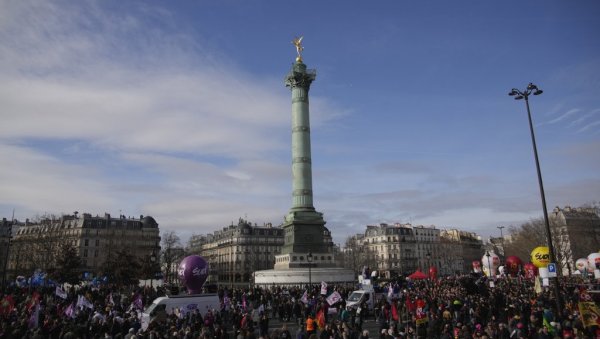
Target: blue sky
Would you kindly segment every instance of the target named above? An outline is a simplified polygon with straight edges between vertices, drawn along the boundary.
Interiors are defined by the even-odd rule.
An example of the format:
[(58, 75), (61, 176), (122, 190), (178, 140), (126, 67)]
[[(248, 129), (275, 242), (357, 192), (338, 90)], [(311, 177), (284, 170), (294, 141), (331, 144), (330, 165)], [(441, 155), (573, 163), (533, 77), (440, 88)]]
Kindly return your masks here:
[(467, 230), (485, 236), (498, 235), (497, 226), (517, 225), (542, 214), (525, 106), (506, 95), (514, 87), (522, 89), (534, 81), (545, 93), (530, 100), (549, 208), (600, 201), (600, 55), (600, 4), (596, 1), (516, 1), (494, 2), (466, 1), (168, 1), (2, 1), (0, 9), (0, 216), (24, 219), (38, 215), (80, 212), (155, 216), (162, 230), (175, 230), (184, 241), (192, 234), (208, 234), (242, 217), (254, 222), (280, 224), (291, 205), (291, 95), (282, 82), (295, 57), (293, 36), (304, 35), (304, 62), (318, 74), (311, 88), (311, 122), (315, 208), (323, 213), (337, 243), (369, 224), (401, 222)]

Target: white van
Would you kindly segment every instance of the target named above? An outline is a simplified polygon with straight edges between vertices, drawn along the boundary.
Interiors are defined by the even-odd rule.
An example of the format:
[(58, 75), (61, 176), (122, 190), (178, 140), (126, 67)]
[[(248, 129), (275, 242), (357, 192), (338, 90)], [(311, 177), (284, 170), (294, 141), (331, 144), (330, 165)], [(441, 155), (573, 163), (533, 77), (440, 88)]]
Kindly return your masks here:
[(363, 311), (373, 311), (375, 304), (374, 298), (374, 294), (372, 291), (364, 290), (356, 290), (351, 293), (348, 297), (346, 301), (346, 306), (349, 310), (353, 308), (356, 309), (365, 303), (368, 309)]
[(142, 330), (146, 330), (151, 322), (166, 319), (166, 316), (173, 313), (176, 309), (185, 313), (198, 309), (201, 315), (203, 316), (210, 310), (220, 310), (220, 302), (217, 294), (197, 294), (193, 295), (175, 295), (156, 298), (144, 311), (141, 318), (141, 324)]
[(363, 289), (354, 291), (350, 294), (346, 300), (346, 307), (348, 310), (355, 309), (358, 311), (358, 308), (364, 304), (367, 309), (361, 309), (361, 312), (367, 312), (364, 314), (368, 314), (373, 313), (378, 301), (385, 294), (375, 292), (371, 285), (364, 285)]

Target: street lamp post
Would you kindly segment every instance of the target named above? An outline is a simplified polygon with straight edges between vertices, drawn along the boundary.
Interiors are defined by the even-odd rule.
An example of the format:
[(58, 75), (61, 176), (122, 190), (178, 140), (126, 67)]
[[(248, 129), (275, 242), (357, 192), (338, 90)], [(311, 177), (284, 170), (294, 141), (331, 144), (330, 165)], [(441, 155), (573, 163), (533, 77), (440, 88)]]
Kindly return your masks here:
[(7, 240), (6, 245), (6, 252), (4, 258), (3, 268), (2, 285), (3, 290), (6, 286), (6, 279), (8, 263), (9, 259), (10, 249), (10, 243), (11, 241), (10, 236)]
[[(538, 155), (530, 108), (528, 99), (531, 94), (537, 96), (544, 92), (532, 83), (529, 83), (525, 91), (521, 91), (515, 88), (514, 88), (507, 94), (514, 97), (515, 100), (525, 99), (526, 106), (534, 154), (535, 161), (542, 204), (546, 234), (550, 255), (550, 261), (556, 263), (556, 260), (548, 217), (545, 195), (544, 190)], [(559, 286), (558, 275), (555, 279), (555, 290), (556, 298), (557, 314), (562, 311), (560, 290)]]
[[(2, 283), (2, 288), (5, 289), (6, 287), (6, 281), (7, 271), (10, 253), (10, 249), (12, 240), (12, 224), (6, 228), (6, 250), (4, 258), (3, 266)], [(14, 211), (13, 214), (13, 218), (11, 222), (14, 223)]]
[(426, 267), (426, 273), (428, 277), (427, 282), (428, 286), (429, 284), (429, 283), (432, 279), (431, 270), (431, 266), (430, 261), (431, 257), (431, 253), (428, 251), (426, 254), (426, 260), (427, 258)]
[(155, 251), (153, 251), (150, 257), (151, 267), (151, 282), (150, 280), (151, 286), (149, 287), (153, 288), (153, 281), (156, 273), (155, 271), (156, 255)]
[(497, 227), (500, 231), (500, 240), (502, 248), (502, 252), (501, 254), (503, 258), (505, 254), (504, 251), (504, 246), (503, 229), (506, 227), (504, 226), (497, 226)]
[(307, 259), (309, 271), (309, 289), (311, 288), (312, 284), (312, 271), (311, 273), (312, 263), (313, 257), (312, 252), (309, 252), (307, 256)]

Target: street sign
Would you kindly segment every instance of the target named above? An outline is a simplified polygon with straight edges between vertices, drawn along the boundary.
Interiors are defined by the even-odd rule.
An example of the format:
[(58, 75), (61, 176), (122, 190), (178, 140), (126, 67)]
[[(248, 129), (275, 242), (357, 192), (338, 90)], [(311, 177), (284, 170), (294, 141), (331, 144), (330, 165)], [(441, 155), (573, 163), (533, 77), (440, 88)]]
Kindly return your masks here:
[(548, 271), (548, 277), (551, 277), (556, 278), (557, 276), (557, 267), (555, 263), (549, 263), (547, 267)]

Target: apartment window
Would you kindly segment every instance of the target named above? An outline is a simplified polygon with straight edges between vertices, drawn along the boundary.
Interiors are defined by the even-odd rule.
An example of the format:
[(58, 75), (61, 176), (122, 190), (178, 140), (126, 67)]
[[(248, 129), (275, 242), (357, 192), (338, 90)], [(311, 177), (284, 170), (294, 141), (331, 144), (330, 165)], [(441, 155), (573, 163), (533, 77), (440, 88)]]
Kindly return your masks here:
[(89, 239), (85, 239), (84, 242), (84, 246), (88, 246), (89, 244)]
[(100, 242), (99, 243), (99, 239), (96, 239), (95, 241), (95, 245), (98, 246), (99, 246)]
[(89, 257), (88, 256), (88, 250), (86, 249), (84, 249), (83, 256), (85, 258)]

